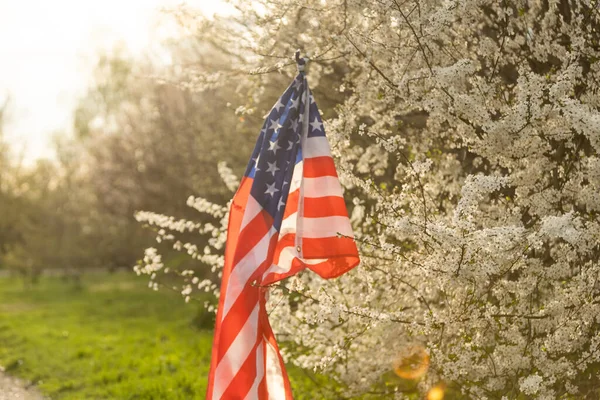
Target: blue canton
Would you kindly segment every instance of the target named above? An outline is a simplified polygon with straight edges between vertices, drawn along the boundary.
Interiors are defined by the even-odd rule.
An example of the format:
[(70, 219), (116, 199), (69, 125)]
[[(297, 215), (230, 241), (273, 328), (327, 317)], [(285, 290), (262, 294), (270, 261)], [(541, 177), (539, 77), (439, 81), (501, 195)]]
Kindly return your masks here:
[[(273, 227), (279, 232), (289, 192), (290, 185), (295, 165), (302, 160), (302, 151), (300, 143), (303, 129), (302, 118), (307, 102), (304, 94), (307, 83), (305, 75), (301, 72), (283, 94), (269, 113), (262, 128), (250, 161), (244, 175), (254, 179), (251, 189), (251, 194), (254, 198), (273, 218)], [(309, 90), (309, 116), (308, 137), (325, 136), (321, 117), (311, 92)]]

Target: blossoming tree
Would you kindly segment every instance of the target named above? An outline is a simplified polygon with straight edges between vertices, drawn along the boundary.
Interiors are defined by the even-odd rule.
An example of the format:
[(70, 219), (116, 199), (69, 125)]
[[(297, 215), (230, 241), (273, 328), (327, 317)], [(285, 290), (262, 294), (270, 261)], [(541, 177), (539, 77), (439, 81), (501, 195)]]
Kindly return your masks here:
[[(334, 93), (340, 104), (325, 114), (327, 133), (348, 198), (353, 198), (352, 218), (363, 261), (358, 269), (334, 281), (324, 281), (307, 272), (272, 290), (270, 319), (280, 340), (287, 341), (287, 360), (302, 367), (323, 371), (344, 384), (344, 396), (406, 397), (403, 384), (390, 378), (390, 371), (418, 348), (425, 351), (430, 367), (417, 386), (424, 391), (441, 381), (462, 398), (580, 398), (599, 395), (593, 382), (600, 379), (600, 223), (600, 96), (599, 11), (595, 0), (444, 0), (317, 1), (268, 0), (252, 2), (232, 1), (239, 11), (226, 21), (199, 22), (190, 9), (176, 11), (182, 24), (190, 23), (224, 49), (236, 54), (240, 85), (251, 94), (239, 113), (263, 112), (265, 94), (282, 79), (271, 71), (292, 75), (289, 57), (297, 46), (312, 55), (309, 77), (313, 86)], [(142, 212), (136, 218), (157, 227), (159, 240), (172, 240), (174, 246), (218, 271), (223, 261), (221, 254), (226, 237), (227, 208), (192, 196), (187, 204), (214, 217), (215, 224), (203, 225)], [(187, 298), (196, 290), (216, 291), (219, 280), (199, 280), (192, 271), (182, 271), (183, 293)], [(152, 275), (151, 285), (165, 269), (159, 254), (150, 248), (138, 272)], [(189, 231), (213, 236), (204, 250), (177, 240), (177, 233)], [(190, 90), (198, 89), (214, 76), (190, 69)], [(225, 164), (218, 166), (228, 188), (235, 191), (237, 180)]]

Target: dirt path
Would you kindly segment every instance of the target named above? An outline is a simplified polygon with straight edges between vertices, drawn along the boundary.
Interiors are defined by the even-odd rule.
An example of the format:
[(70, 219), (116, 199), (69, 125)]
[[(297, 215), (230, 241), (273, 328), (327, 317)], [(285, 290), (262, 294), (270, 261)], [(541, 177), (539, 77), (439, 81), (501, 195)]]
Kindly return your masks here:
[(17, 379), (7, 375), (0, 370), (0, 400), (45, 400), (38, 392), (31, 388), (26, 388), (25, 383)]

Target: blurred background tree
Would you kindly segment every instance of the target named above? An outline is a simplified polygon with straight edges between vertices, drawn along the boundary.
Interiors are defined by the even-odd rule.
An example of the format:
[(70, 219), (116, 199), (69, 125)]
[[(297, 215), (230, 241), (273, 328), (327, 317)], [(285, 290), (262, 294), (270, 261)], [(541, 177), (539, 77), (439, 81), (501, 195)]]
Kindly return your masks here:
[[(229, 195), (218, 174), (217, 160), (226, 161), (240, 172), (254, 143), (255, 125), (253, 115), (237, 115), (232, 105), (246, 100), (234, 81), (221, 81), (193, 91), (184, 86), (179, 66), (192, 64), (206, 74), (219, 74), (230, 69), (232, 56), (212, 47), (200, 36), (183, 42), (166, 43), (164, 47), (176, 68), (158, 67), (159, 63), (149, 57), (137, 59), (129, 57), (125, 50), (117, 48), (112, 53), (101, 56), (95, 70), (93, 83), (75, 109), (73, 121), (73, 138), (56, 133), (54, 144), (57, 157), (52, 161), (42, 160), (29, 167), (18, 166), (3, 153), (3, 208), (2, 228), (4, 257), (2, 266), (16, 270), (33, 280), (46, 268), (75, 277), (85, 268), (131, 268), (153, 238), (152, 232), (145, 229), (133, 217), (137, 210), (165, 211), (178, 218), (191, 217), (193, 212), (185, 203), (187, 196), (200, 194), (216, 202), (226, 202)], [(189, 264), (187, 257), (174, 256), (173, 263)]]
[(0, 257), (4, 256), (14, 244), (18, 243), (21, 239), (21, 234), (19, 228), (19, 221), (20, 209), (15, 191), (15, 182), (14, 175), (16, 171), (9, 158), (9, 150), (3, 136), (3, 129), (5, 122), (8, 105), (8, 97), (0, 108)]

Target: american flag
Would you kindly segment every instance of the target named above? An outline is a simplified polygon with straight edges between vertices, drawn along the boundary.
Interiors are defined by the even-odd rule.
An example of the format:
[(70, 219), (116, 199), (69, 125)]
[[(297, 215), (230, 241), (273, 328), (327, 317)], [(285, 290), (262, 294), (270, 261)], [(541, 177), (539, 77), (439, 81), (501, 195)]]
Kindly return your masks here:
[(212, 357), (207, 394), (208, 400), (231, 399), (287, 399), (292, 399), (291, 388), (276, 341), (268, 320), (265, 304), (268, 285), (308, 268), (324, 278), (335, 278), (359, 264), (359, 258), (341, 189), (320, 114), (309, 87), (301, 63), (300, 72), (267, 116), (246, 171), (231, 205), (225, 259), (212, 353)]

